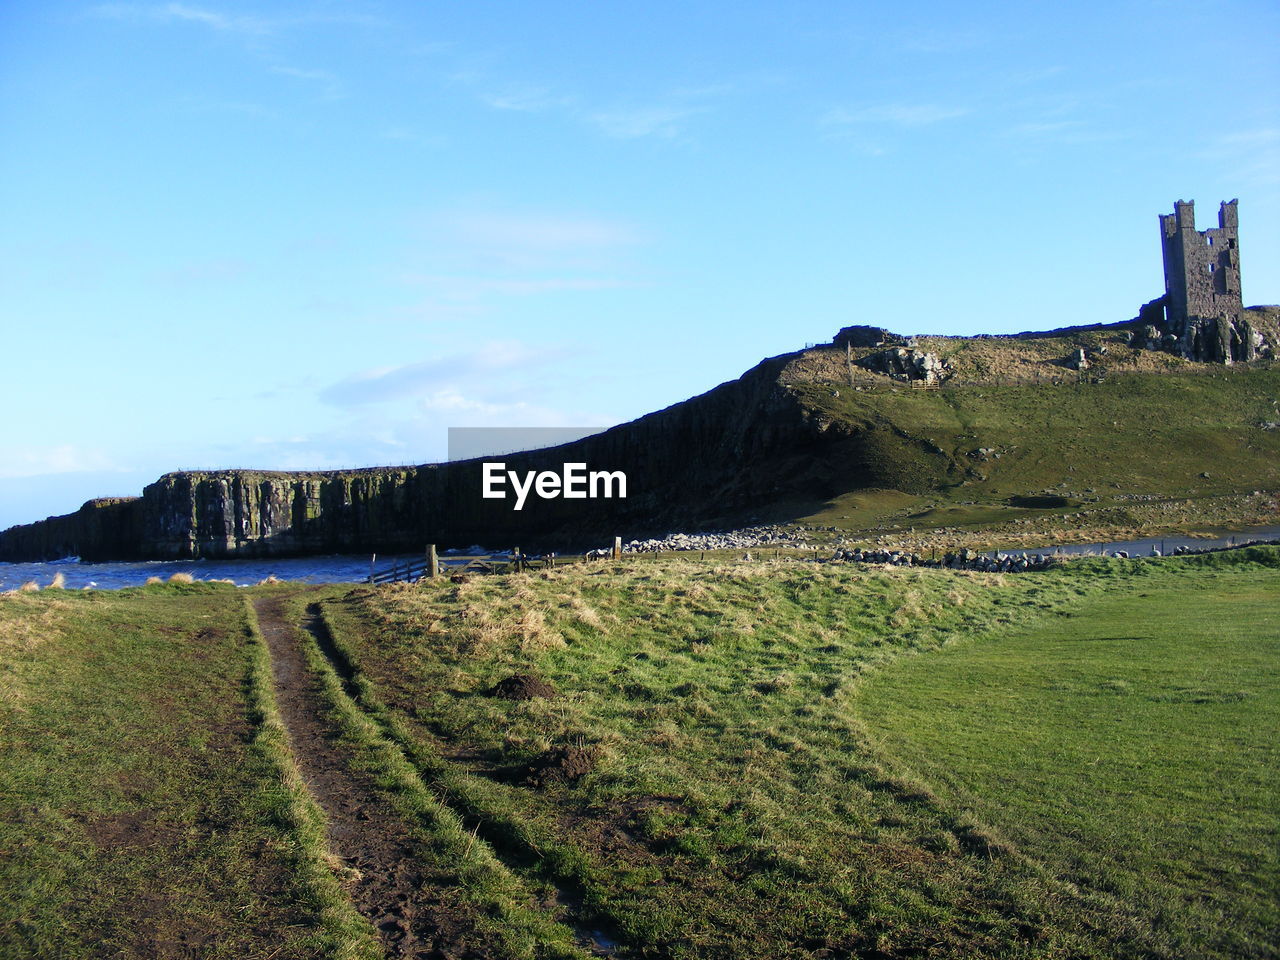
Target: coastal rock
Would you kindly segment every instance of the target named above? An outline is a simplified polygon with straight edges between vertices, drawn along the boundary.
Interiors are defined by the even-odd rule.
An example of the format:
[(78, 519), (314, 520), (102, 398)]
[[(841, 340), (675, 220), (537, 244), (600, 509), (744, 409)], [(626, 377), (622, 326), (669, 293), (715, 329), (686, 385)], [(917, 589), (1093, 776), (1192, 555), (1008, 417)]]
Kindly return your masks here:
[(949, 372), (946, 362), (936, 354), (905, 347), (895, 348), (866, 356), (856, 361), (860, 366), (889, 376), (898, 380), (936, 383), (948, 376)]

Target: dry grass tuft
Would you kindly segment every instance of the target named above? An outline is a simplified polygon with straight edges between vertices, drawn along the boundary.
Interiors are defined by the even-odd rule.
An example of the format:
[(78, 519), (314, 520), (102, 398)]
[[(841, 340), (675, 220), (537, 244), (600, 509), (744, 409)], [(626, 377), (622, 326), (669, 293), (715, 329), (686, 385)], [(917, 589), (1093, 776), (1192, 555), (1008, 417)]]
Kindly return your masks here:
[(584, 602), (580, 597), (573, 597), (570, 602), (570, 606), (577, 620), (583, 624), (598, 630), (603, 628), (604, 623), (603, 619), (597, 610)]
[(66, 579), (64, 572), (58, 571), (46, 589), (65, 589)]
[(173, 573), (169, 578), (169, 582), (179, 584), (190, 584), (194, 582), (194, 578), (191, 574), (183, 572)]
[(160, 585), (164, 582), (160, 577), (156, 576), (151, 576), (146, 579), (144, 586)]
[(566, 642), (558, 632), (547, 627), (544, 614), (540, 610), (530, 609), (524, 612), (518, 623), (521, 649), (529, 654), (567, 646)]
[(34, 581), (27, 581), (18, 588), (19, 592), (38, 592), (40, 589), (39, 585)]

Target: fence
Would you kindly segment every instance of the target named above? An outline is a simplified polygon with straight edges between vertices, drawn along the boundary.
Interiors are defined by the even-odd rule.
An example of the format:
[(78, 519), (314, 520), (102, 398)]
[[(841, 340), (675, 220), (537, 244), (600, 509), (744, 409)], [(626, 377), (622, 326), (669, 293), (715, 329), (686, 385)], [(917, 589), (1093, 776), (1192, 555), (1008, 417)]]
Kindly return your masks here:
[(440, 563), (435, 543), (427, 545), (423, 558), (403, 561), (397, 560), (389, 567), (377, 570), (377, 554), (371, 555), (370, 570), (366, 583), (373, 584), (404, 582), (414, 583), (424, 578), (432, 579), (442, 575), (460, 576), (479, 574), (517, 573), (533, 569), (553, 569), (559, 561), (561, 564), (605, 558), (620, 559), (622, 555), (622, 537), (615, 537), (612, 550), (590, 551), (586, 554), (561, 557), (552, 554), (528, 557), (518, 548), (514, 549), (510, 557), (496, 558), (492, 556), (454, 557), (450, 563)]

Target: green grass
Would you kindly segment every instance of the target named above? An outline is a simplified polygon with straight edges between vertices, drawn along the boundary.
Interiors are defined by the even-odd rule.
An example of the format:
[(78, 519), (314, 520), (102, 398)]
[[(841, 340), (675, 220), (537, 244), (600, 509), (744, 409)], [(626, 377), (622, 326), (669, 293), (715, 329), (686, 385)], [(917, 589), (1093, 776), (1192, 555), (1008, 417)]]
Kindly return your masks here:
[(899, 767), (936, 790), (948, 805), (972, 810), (978, 819), (995, 825), (1020, 851), (1063, 880), (1109, 894), (1147, 916), (1158, 940), (1171, 956), (1276, 957), (1275, 931), (1280, 928), (1280, 746), (1280, 573), (1238, 569), (1134, 586), (1131, 590), (1029, 626), (986, 636), (925, 656), (904, 658), (867, 681), (858, 705), (880, 749)]
[[(1237, 372), (1141, 374), (1117, 372), (1098, 384), (971, 383), (940, 390), (882, 389), (861, 392), (823, 379), (791, 381), (790, 388), (820, 418), (865, 432), (870, 441), (859, 465), (873, 486), (912, 491), (911, 499), (900, 504), (873, 491), (855, 491), (807, 514), (806, 520), (862, 531), (890, 524), (919, 530), (1001, 524), (1001, 534), (1032, 533), (1073, 540), (1073, 529), (1096, 530), (1107, 540), (1109, 530), (1175, 530), (1208, 523), (1274, 522), (1276, 490), (1280, 490), (1280, 431), (1260, 429), (1260, 423), (1276, 420), (1280, 369), (1254, 369)], [(1050, 492), (1081, 501), (1081, 506), (1055, 511), (1027, 511), (1011, 507), (1010, 498)], [(1250, 499), (1255, 490), (1270, 496)]]
[[(370, 775), (377, 791), (385, 795), (410, 827), (419, 847), (424, 874), (421, 882), (453, 891), (453, 909), (467, 916), (470, 923), (488, 939), (487, 951), (495, 958), (538, 958), (572, 960), (586, 956), (572, 944), (573, 932), (545, 911), (532, 907), (540, 891), (531, 890), (493, 855), (489, 847), (470, 833), (455, 811), (430, 791), (394, 741), (385, 737), (377, 724), (351, 700), (338, 673), (308, 633), (297, 632), (309, 669), (316, 675), (331, 718), (341, 736), (340, 747), (352, 767)], [(294, 622), (303, 623), (305, 607), (315, 594), (286, 587), (276, 589), (292, 594), (290, 606)]]
[[(291, 620), (318, 602), (335, 641), (329, 651), (299, 636), (341, 736), (334, 747), (411, 825), (426, 882), (444, 887), (498, 956), (537, 958), (582, 956), (569, 927), (619, 941), (621, 956), (678, 958), (943, 957), (1274, 957), (1265, 935), (1277, 925), (1276, 790), (1278, 548), (1256, 548), (1231, 554), (1132, 562), (1092, 560), (1026, 576), (664, 556), (415, 586), (267, 588), (291, 596)], [(203, 955), (359, 958), (377, 953), (325, 856), (320, 814), (302, 790), (272, 699), (265, 650), (240, 591), (195, 583), (109, 593), (48, 591), (0, 599), (0, 851), (0, 957)], [(587, 750), (595, 767), (577, 780), (536, 782), (528, 769), (568, 746)], [(489, 695), (494, 683), (515, 673), (535, 674), (556, 688), (552, 698), (512, 702)]]
[[(924, 665), (958, 639), (1026, 627), (1147, 584), (1232, 581), (1244, 573), (1275, 585), (1275, 571), (1169, 561), (1162, 564), (1088, 563), (1067, 571), (1005, 579), (937, 571), (875, 571), (770, 563), (705, 565), (672, 560), (412, 588), (350, 591), (325, 603), (327, 617), (361, 684), (360, 700), (434, 787), (464, 814), (486, 824), (487, 838), (517, 871), (577, 891), (587, 923), (600, 923), (624, 942), (676, 957), (804, 956), (816, 950), (957, 955), (1179, 956), (1184, 945), (1213, 939), (1191, 920), (1176, 938), (1136, 892), (1072, 883), (1026, 856), (1002, 856), (1001, 832), (974, 818), (970, 807), (922, 788), (866, 737), (855, 693), (863, 677), (906, 655)], [(539, 788), (521, 781), (517, 771), (554, 747), (575, 744), (595, 748), (600, 765), (580, 782)], [(515, 672), (535, 672), (560, 690), (556, 698), (512, 703), (485, 695), (494, 682)], [(1255, 872), (1249, 883), (1222, 895), (1247, 912), (1267, 878)], [(1187, 870), (1203, 869), (1189, 848)]]
[(296, 874), (300, 840), (287, 814), (289, 800), (276, 765), (254, 740), (249, 690), (252, 650), (240, 596), (230, 586), (155, 586), (113, 593), (52, 591), (0, 597), (0, 866), (0, 957), (19, 959), (92, 956), (322, 957), (332, 955), (310, 891)]

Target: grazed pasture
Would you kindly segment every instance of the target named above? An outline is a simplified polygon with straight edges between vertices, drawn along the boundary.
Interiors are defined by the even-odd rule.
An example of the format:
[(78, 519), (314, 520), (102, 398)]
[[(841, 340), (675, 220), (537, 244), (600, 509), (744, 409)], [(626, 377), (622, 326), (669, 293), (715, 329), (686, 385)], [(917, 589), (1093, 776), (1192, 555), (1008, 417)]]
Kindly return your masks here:
[[(408, 930), (427, 955), (537, 957), (1274, 956), (1277, 809), (1273, 733), (1278, 724), (1280, 549), (1257, 548), (1228, 555), (1132, 562), (1092, 560), (1024, 576), (664, 557), (407, 587), (264, 587), (253, 593), (262, 621), (232, 586), (166, 585), (110, 594), (45, 592), (0, 598), (3, 765), (0, 954), (14, 956), (176, 955), (405, 956)], [(397, 853), (450, 919), (414, 927), (361, 879), (381, 861), (343, 859), (341, 819), (323, 788), (300, 793), (310, 748), (283, 735), (301, 701), (333, 758), (351, 771), (355, 807), (394, 819)], [(309, 697), (277, 711), (267, 670), (294, 654)], [(147, 822), (163, 842), (135, 843), (93, 824)], [(176, 929), (202, 932), (196, 944), (165, 940)]]

